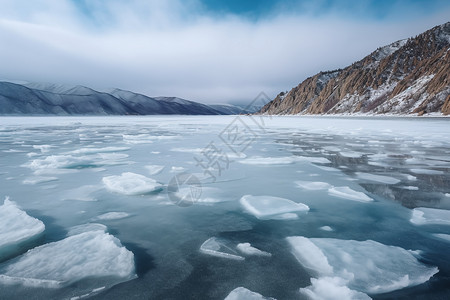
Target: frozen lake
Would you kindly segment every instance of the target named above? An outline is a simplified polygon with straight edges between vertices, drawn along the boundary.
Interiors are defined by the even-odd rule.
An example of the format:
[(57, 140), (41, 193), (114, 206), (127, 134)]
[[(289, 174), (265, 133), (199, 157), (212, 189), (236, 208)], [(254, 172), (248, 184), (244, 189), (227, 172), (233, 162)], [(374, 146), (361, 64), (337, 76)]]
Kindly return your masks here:
[(263, 299), (262, 296), (278, 299), (307, 299), (312, 296), (327, 299), (450, 299), (450, 128), (448, 119), (394, 118), (277, 117), (241, 116), (167, 116), (131, 117), (0, 117), (0, 208), (0, 299), (191, 299)]

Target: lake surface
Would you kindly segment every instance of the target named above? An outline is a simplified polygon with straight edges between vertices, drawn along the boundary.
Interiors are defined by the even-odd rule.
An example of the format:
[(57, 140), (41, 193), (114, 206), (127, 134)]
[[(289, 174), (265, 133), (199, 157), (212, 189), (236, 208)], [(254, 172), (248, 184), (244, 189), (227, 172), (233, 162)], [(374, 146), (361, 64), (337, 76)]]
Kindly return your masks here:
[[(131, 117), (0, 117), (0, 199), (9, 198), (0, 209), (0, 233), (8, 243), (0, 244), (0, 299), (160, 299), (224, 299), (229, 295), (248, 299), (251, 292), (278, 299), (305, 299), (309, 296), (339, 295), (351, 299), (450, 299), (450, 128), (448, 118), (371, 118), (223, 116), (163, 116)], [(38, 232), (39, 223), (45, 225), (45, 230)]]

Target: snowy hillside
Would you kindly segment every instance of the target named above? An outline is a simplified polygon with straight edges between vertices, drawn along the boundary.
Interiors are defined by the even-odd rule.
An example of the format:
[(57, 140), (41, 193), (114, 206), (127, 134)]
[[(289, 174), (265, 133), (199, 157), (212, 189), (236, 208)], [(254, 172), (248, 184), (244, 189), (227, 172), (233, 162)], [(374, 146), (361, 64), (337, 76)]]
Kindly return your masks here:
[(422, 115), (432, 113), (450, 114), (450, 80), (449, 76), (450, 62), (450, 21), (425, 32), (413, 38), (398, 41), (386, 46), (379, 48), (361, 60), (343, 69), (327, 72), (321, 72), (305, 80), (287, 93), (280, 93), (276, 98), (261, 109), (259, 113), (266, 114), (393, 114), (399, 115), (410, 114)]
[(228, 110), (218, 106), (212, 106), (174, 97), (149, 97), (145, 95), (123, 90), (116, 89), (106, 92), (100, 92), (84, 86), (71, 86), (41, 83), (32, 83), (20, 84), (8, 82), (0, 82), (0, 114), (6, 115), (10, 114), (19, 115), (25, 114), (42, 115), (157, 115), (179, 114), (184, 115), (208, 115), (237, 114), (243, 112), (240, 108), (230, 105)]

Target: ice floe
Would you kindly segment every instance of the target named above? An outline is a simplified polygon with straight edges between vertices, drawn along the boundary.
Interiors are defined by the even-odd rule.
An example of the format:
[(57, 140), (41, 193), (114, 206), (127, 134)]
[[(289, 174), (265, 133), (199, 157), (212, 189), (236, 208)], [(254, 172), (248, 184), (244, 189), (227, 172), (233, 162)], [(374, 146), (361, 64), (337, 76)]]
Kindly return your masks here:
[(294, 181), (298, 188), (299, 187), (306, 190), (323, 190), (332, 187), (331, 185), (325, 182), (311, 181)]
[(271, 256), (271, 253), (266, 252), (256, 248), (250, 245), (252, 244), (249, 243), (239, 243), (236, 247), (238, 250), (244, 254), (248, 255), (263, 256)]
[(360, 179), (362, 179), (370, 181), (377, 182), (385, 184), (395, 184), (400, 182), (401, 180), (391, 177), (387, 176), (377, 175), (368, 173), (356, 172), (355, 175)]
[(347, 158), (358, 158), (362, 157), (363, 153), (352, 151), (343, 151), (339, 152), (340, 155)]
[(30, 216), (24, 211), (19, 208), (14, 202), (10, 201), (7, 196), (2, 206), (0, 206), (0, 261), (16, 253), (21, 251), (23, 246), (41, 236), (45, 229), (45, 225), (39, 220)]
[(142, 175), (130, 172), (125, 172), (118, 176), (112, 176), (104, 177), (102, 180), (107, 189), (114, 192), (126, 195), (138, 195), (150, 193), (161, 189), (162, 185), (153, 179), (147, 177)]
[(319, 228), (320, 230), (327, 231), (329, 232), (334, 231), (332, 227), (328, 226), (323, 226)]
[(240, 287), (236, 288), (232, 291), (229, 294), (224, 300), (276, 300), (272, 298), (267, 298), (258, 293), (254, 292), (243, 287)]
[(425, 175), (440, 175), (444, 174), (444, 172), (439, 170), (425, 169), (413, 168), (415, 169), (411, 169), (412, 172), (416, 174)]
[(277, 165), (292, 164), (296, 162), (301, 162), (322, 163), (330, 163), (330, 161), (323, 157), (316, 157), (296, 156), (274, 157), (268, 157), (254, 156), (238, 161), (243, 164), (258, 165)]
[(346, 186), (342, 186), (340, 187), (332, 187), (328, 189), (328, 193), (333, 196), (354, 201), (365, 202), (370, 202), (374, 200), (365, 194), (366, 193), (356, 191)]
[(130, 216), (131, 215), (125, 212), (109, 212), (104, 214), (103, 214), (96, 217), (95, 220), (114, 220), (126, 218)]
[(78, 225), (71, 227), (70, 227), (66, 236), (70, 236), (77, 235), (81, 233), (92, 231), (101, 231), (105, 232), (107, 231), (107, 227), (105, 225), (97, 223), (85, 223), (87, 224)]
[(200, 251), (205, 254), (218, 257), (236, 260), (244, 260), (245, 258), (241, 256), (234, 250), (233, 249), (232, 245), (230, 245), (224, 240), (215, 237), (211, 237), (203, 243), (200, 247)]
[(420, 189), (416, 186), (399, 186), (399, 188), (407, 190), (414, 191), (418, 190)]
[(150, 175), (156, 175), (162, 172), (165, 167), (166, 166), (158, 165), (146, 165), (145, 167), (149, 172)]
[(410, 221), (412, 223), (418, 225), (435, 224), (450, 225), (450, 210), (439, 209), (433, 208), (418, 207), (413, 209), (412, 214)]
[(450, 234), (444, 234), (440, 233), (438, 234), (434, 234), (432, 235), (438, 238), (447, 242), (450, 242)]
[[(411, 252), (399, 247), (385, 245), (371, 240), (361, 241), (320, 238), (308, 238), (298, 236), (286, 238), (292, 249), (292, 252), (301, 265), (309, 271), (311, 275), (318, 278), (331, 277), (338, 277), (344, 279), (339, 284), (346, 282), (347, 287), (368, 294), (376, 294), (388, 292), (423, 283), (427, 281), (438, 272), (438, 268), (425, 265), (419, 262)], [(333, 294), (334, 288), (328, 291)], [(309, 290), (315, 289), (313, 285)]]
[(87, 148), (82, 148), (75, 150), (69, 153), (78, 154), (90, 154), (103, 153), (116, 152), (120, 152), (130, 150), (130, 148), (128, 147), (110, 147), (96, 148), (91, 147)]
[(11, 284), (22, 284), (26, 286), (38, 286), (42, 287), (53, 288), (67, 285), (80, 280), (95, 277), (109, 277), (112, 285), (135, 278), (134, 254), (123, 247), (118, 239), (111, 235), (100, 230), (95, 231), (90, 231), (70, 236), (60, 241), (47, 244), (34, 248), (26, 253), (3, 266), (0, 270), (0, 282)]
[(291, 200), (283, 198), (270, 196), (260, 196), (244, 195), (240, 200), (241, 204), (245, 210), (245, 211), (253, 215), (259, 219), (294, 219), (298, 218), (296, 212), (305, 212), (309, 211), (309, 207), (302, 203), (297, 203)]
[(348, 300), (365, 300), (371, 299), (367, 294), (350, 289), (346, 285), (348, 281), (342, 278), (338, 277), (320, 277), (319, 279), (311, 278), (311, 285), (305, 288), (300, 288), (300, 293), (307, 297), (308, 299), (319, 300), (333, 300), (337, 299)]

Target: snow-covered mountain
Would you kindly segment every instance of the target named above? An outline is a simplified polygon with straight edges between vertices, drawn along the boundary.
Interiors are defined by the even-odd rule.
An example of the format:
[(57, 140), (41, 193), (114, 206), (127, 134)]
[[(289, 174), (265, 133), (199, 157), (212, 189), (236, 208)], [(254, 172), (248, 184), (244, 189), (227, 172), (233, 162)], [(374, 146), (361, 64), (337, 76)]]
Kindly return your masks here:
[(84, 86), (71, 86), (41, 83), (30, 83), (22, 84), (7, 82), (0, 82), (0, 114), (36, 114), (77, 115), (81, 114), (86, 115), (144, 115), (167, 114), (198, 115), (236, 114), (245, 112), (241, 108), (230, 105), (208, 105), (174, 97), (149, 97), (145, 95), (123, 90), (116, 89), (106, 92), (100, 92)]
[(433, 28), (413, 38), (398, 41), (378, 49), (361, 60), (343, 69), (319, 73), (305, 80), (287, 93), (282, 92), (277, 97), (262, 108), (258, 113), (267, 114), (412, 114), (422, 115), (428, 113), (438, 112), (445, 115), (450, 114), (450, 22)]

